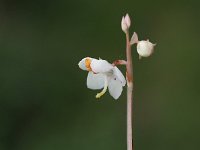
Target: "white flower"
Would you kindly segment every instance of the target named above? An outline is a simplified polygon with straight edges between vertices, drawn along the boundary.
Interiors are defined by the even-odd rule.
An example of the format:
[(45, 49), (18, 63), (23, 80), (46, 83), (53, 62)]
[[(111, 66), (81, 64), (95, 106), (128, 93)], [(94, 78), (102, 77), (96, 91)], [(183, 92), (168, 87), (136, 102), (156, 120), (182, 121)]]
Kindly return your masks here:
[(130, 43), (131, 45), (133, 44), (137, 44), (137, 51), (139, 55), (139, 58), (144, 57), (148, 57), (153, 53), (154, 49), (154, 48), (156, 44), (151, 43), (149, 40), (145, 40), (147, 41), (143, 40), (139, 41), (138, 38), (137, 32), (136, 34), (135, 31), (131, 39)]
[(153, 53), (154, 49), (154, 46), (157, 45), (150, 42), (149, 41), (149, 40), (146, 41), (142, 40), (144, 41), (139, 41), (137, 44), (137, 51), (140, 57), (148, 57)]
[(87, 87), (90, 89), (96, 90), (97, 89), (103, 89), (101, 92), (96, 95), (96, 98), (100, 98), (107, 90), (108, 87), (108, 89), (110, 94), (114, 99), (118, 99), (122, 92), (123, 88), (124, 85), (125, 87), (126, 81), (123, 75), (119, 69), (115, 66), (112, 65), (105, 60), (100, 59), (96, 59), (88, 57), (86, 57), (81, 60), (78, 65), (83, 70), (89, 71), (87, 78)]
[(126, 14), (125, 18), (124, 16), (122, 17), (121, 26), (122, 30), (126, 33), (128, 30), (131, 24), (131, 22), (130, 18), (128, 14)]

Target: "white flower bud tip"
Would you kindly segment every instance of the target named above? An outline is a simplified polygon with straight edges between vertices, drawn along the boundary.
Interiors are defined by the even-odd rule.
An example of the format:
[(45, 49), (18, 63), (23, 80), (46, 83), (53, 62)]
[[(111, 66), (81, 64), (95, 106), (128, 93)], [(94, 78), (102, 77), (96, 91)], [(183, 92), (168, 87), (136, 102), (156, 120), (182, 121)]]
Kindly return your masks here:
[(129, 28), (131, 24), (131, 22), (130, 18), (128, 14), (126, 14), (125, 19), (125, 21), (128, 27)]
[(139, 41), (137, 45), (137, 51), (139, 55), (139, 58), (144, 57), (148, 57), (153, 53), (154, 49), (154, 46), (157, 45), (150, 42), (149, 41), (149, 40), (146, 41), (142, 40), (144, 41)]

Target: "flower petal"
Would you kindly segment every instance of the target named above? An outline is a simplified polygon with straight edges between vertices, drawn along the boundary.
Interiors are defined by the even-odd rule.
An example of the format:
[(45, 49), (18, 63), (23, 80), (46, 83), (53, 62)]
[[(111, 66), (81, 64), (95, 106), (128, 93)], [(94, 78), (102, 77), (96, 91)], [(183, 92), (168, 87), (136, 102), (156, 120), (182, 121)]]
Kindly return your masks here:
[(128, 14), (126, 14), (125, 18), (124, 18), (126, 23), (128, 27), (129, 28), (131, 24), (131, 22), (130, 18)]
[(83, 70), (87, 70), (87, 69), (85, 65), (85, 59), (87, 58), (83, 58), (78, 64), (79, 68)]
[(122, 86), (125, 86), (126, 82), (126, 80), (124, 76), (119, 69), (115, 66), (113, 69), (113, 75), (118, 78), (119, 81), (121, 82)]
[(113, 68), (113, 66), (105, 60), (99, 60), (93, 59), (90, 66), (91, 66), (93, 72), (98, 73), (103, 73), (110, 72)]
[(94, 74), (93, 72), (89, 72), (87, 78), (87, 87), (90, 89), (95, 89), (93, 90), (98, 89), (102, 89), (104, 87), (104, 83), (105, 77), (104, 75), (99, 73), (100, 74)]
[(125, 20), (125, 17), (123, 16), (121, 21), (121, 25), (122, 31), (124, 31), (126, 33), (128, 28)]
[(111, 78), (109, 81), (108, 87), (110, 95), (115, 99), (118, 99), (121, 94), (123, 89), (122, 88), (122, 83), (118, 80), (115, 78)]
[(88, 68), (86, 66), (86, 59), (90, 59), (91, 61), (95, 59), (90, 57), (86, 57), (82, 59), (78, 64), (78, 65), (80, 69), (88, 71)]

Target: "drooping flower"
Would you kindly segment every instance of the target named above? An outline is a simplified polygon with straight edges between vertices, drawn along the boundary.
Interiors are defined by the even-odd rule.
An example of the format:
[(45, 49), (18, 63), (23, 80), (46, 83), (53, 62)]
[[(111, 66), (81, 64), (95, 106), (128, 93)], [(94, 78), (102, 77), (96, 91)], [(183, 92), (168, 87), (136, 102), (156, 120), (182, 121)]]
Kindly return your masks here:
[(151, 43), (149, 40), (143, 41), (145, 40), (138, 42), (137, 47), (137, 51), (139, 55), (139, 56), (144, 57), (148, 57), (153, 53), (155, 44)]
[(122, 17), (121, 26), (122, 30), (126, 33), (130, 27), (131, 23), (131, 22), (130, 18), (128, 14), (126, 14), (125, 18), (124, 16)]
[(151, 43), (149, 40), (145, 40), (147, 41), (143, 40), (139, 41), (138, 39), (138, 35), (134, 32), (134, 33), (131, 39), (130, 43), (133, 44), (137, 44), (137, 51), (139, 55), (139, 58), (146, 57), (148, 57), (153, 53), (154, 49), (154, 48), (156, 44)]
[(114, 99), (118, 99), (122, 92), (123, 88), (124, 85), (125, 87), (126, 81), (123, 75), (119, 69), (106, 61), (106, 60), (92, 58), (90, 57), (86, 57), (81, 60), (78, 65), (82, 70), (84, 70), (88, 71), (87, 82), (87, 87), (90, 89), (96, 90), (99, 89), (104, 89), (99, 93), (97, 93), (96, 98), (100, 98), (103, 94), (104, 95), (108, 88), (110, 94)]

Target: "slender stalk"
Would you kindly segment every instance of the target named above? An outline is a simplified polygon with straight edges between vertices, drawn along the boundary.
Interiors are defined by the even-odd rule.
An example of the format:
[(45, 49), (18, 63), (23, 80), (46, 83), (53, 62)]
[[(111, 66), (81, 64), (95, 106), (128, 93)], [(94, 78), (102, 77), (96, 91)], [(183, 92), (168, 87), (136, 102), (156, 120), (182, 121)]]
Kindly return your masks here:
[(126, 35), (126, 54), (127, 60), (126, 69), (127, 73), (126, 71), (127, 81), (127, 150), (134, 150), (133, 144), (132, 131), (132, 106), (133, 90), (133, 68), (132, 61), (131, 48), (129, 36), (129, 32), (127, 30)]

